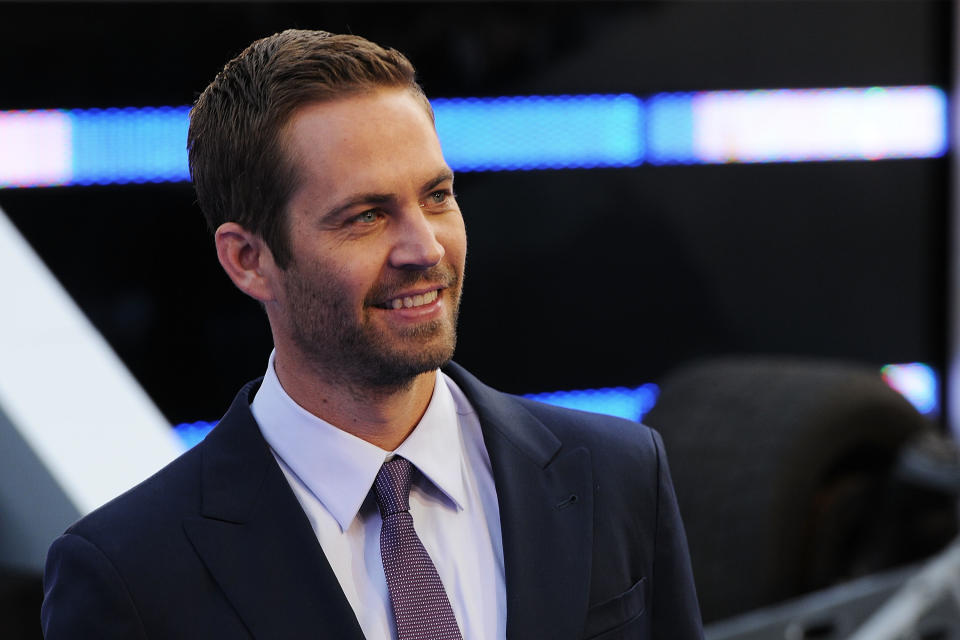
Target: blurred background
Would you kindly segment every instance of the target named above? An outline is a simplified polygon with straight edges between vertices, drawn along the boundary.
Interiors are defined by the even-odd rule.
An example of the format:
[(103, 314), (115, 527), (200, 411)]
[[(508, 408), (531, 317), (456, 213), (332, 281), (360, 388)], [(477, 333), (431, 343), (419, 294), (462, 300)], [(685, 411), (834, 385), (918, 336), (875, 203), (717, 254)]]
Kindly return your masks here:
[[(265, 317), (223, 276), (185, 171), (185, 110), (226, 61), (255, 39), (292, 26), (355, 33), (406, 52), (435, 106), (441, 139), (453, 167), (470, 243), (457, 360), (494, 388), (643, 419), (665, 433), (707, 620), (713, 622), (860, 576), (919, 561), (940, 549), (955, 533), (952, 449), (942, 441), (954, 408), (946, 391), (951, 355), (952, 183), (947, 97), (953, 84), (954, 6), (950, 1), (632, 2), (0, 3), (0, 207), (12, 224), (8, 237), (22, 237), (129, 371), (154, 421), (181, 434), (159, 457), (186, 445), (221, 415), (242, 383), (262, 374), (271, 345)], [(38, 607), (40, 547), (98, 500), (84, 501), (66, 485), (86, 480), (61, 469), (31, 420), (3, 384), (22, 381), (21, 335), (0, 323), (0, 415), (8, 491), (0, 494), (0, 553), (10, 576), (0, 594), (10, 612)], [(734, 544), (758, 547), (769, 543), (769, 557), (746, 551), (737, 561), (758, 563), (754, 592), (722, 596), (731, 568), (717, 565)], [(765, 522), (710, 549), (717, 518), (708, 504), (742, 508), (742, 523)], [(907, 452), (928, 472), (935, 457), (945, 465), (941, 484), (904, 471)], [(41, 322), (22, 288), (14, 300), (22, 327)], [(744, 488), (779, 483), (791, 490), (766, 498)], [(61, 428), (103, 450), (107, 439), (67, 426)], [(22, 285), (13, 268), (0, 272), (0, 292)], [(817, 571), (800, 577), (781, 561), (786, 555)], [(35, 637), (33, 621), (3, 637)], [(61, 353), (47, 368), (82, 366)], [(723, 485), (724, 496), (702, 492), (703, 484)], [(783, 529), (807, 532), (788, 546)], [(826, 523), (815, 531), (804, 529), (816, 517)], [(837, 514), (862, 514), (850, 525)]]

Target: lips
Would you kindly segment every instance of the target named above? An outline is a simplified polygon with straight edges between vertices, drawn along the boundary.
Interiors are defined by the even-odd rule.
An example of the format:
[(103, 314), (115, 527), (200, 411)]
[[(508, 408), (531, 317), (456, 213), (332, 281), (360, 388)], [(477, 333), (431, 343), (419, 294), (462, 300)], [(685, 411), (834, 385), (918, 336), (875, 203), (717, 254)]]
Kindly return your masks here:
[(410, 308), (417, 307), (432, 303), (437, 299), (439, 290), (433, 290), (426, 293), (394, 298), (385, 303), (386, 308), (396, 310), (402, 308)]
[(436, 301), (439, 295), (440, 289), (436, 288), (420, 293), (398, 296), (387, 300), (374, 306), (385, 309), (392, 310), (397, 310), (405, 308), (413, 308), (428, 305)]
[(390, 280), (379, 283), (370, 290), (365, 302), (365, 306), (389, 310), (411, 309), (436, 303), (445, 289), (455, 290), (459, 281), (459, 276), (450, 265), (440, 264), (421, 272), (403, 271), (391, 275)]

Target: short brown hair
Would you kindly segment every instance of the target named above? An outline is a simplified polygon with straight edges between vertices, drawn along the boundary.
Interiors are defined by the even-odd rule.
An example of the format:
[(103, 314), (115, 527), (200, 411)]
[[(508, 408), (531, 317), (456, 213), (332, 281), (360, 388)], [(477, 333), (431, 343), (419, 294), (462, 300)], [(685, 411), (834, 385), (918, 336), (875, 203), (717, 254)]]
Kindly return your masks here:
[(190, 113), (188, 144), (190, 171), (199, 202), (211, 230), (230, 220), (261, 236), (273, 254), (276, 264), (285, 269), (292, 259), (285, 207), (297, 185), (298, 173), (283, 151), (283, 132), (293, 112), (303, 105), (351, 96), (382, 87), (408, 88), (423, 102), (432, 116), (430, 105), (416, 81), (413, 65), (398, 51), (382, 47), (359, 36), (290, 29), (256, 41), (228, 63), (200, 95)]

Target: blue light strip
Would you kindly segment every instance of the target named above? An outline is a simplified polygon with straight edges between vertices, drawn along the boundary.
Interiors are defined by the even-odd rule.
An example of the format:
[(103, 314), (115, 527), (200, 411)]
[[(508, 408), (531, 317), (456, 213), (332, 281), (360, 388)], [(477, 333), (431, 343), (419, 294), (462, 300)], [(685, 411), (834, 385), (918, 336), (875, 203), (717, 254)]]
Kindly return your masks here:
[[(615, 416), (639, 422), (654, 407), (660, 391), (657, 385), (649, 383), (635, 388), (620, 387), (527, 394), (524, 397), (544, 403), (562, 407)], [(923, 414), (933, 416), (939, 414), (939, 376), (930, 366), (922, 363), (888, 364), (881, 369), (882, 378), (890, 387), (899, 392)], [(188, 448), (200, 442), (216, 424), (216, 422), (197, 422), (174, 425), (174, 430)]]
[(179, 436), (183, 443), (187, 448), (191, 448), (203, 440), (214, 427), (216, 426), (217, 422), (198, 421), (193, 423), (182, 423), (174, 426), (173, 428), (177, 436)]
[(72, 144), (73, 174), (69, 184), (82, 185), (188, 181), (189, 177), (185, 145), (187, 135), (189, 107), (138, 108), (69, 111), (72, 124)]
[(527, 398), (552, 405), (584, 411), (615, 416), (639, 422), (653, 407), (659, 394), (659, 386), (649, 383), (636, 388), (617, 387), (570, 391), (564, 391), (525, 395)]
[(147, 107), (76, 110), (57, 110), (14, 112), (0, 112), (0, 188), (40, 186), (116, 184), (188, 181), (189, 177), (185, 149), (189, 107)]
[[(616, 416), (639, 422), (655, 403), (659, 393), (657, 385), (649, 383), (636, 388), (621, 387), (528, 394), (524, 397), (551, 405)], [(188, 448), (200, 442), (216, 424), (216, 422), (200, 422), (176, 424), (174, 430)]]
[[(721, 91), (659, 94), (645, 99), (631, 95), (534, 96), (490, 98), (440, 99), (433, 101), (438, 131), (449, 163), (457, 171), (497, 171), (638, 166), (642, 164), (702, 164), (940, 157), (946, 152), (948, 103), (945, 93), (935, 86), (795, 90)], [(0, 112), (0, 188), (188, 181), (185, 145), (189, 107), (149, 107), (142, 108)]]
[(647, 104), (647, 114), (649, 126), (647, 132), (648, 155), (646, 160), (653, 164), (692, 164), (697, 162), (694, 146), (694, 128), (693, 93), (675, 93), (673, 94), (660, 94), (651, 98)]
[(448, 164), (459, 171), (515, 170), (636, 166), (643, 162), (644, 153), (642, 101), (633, 95), (550, 96), (450, 99), (432, 100), (438, 132)]

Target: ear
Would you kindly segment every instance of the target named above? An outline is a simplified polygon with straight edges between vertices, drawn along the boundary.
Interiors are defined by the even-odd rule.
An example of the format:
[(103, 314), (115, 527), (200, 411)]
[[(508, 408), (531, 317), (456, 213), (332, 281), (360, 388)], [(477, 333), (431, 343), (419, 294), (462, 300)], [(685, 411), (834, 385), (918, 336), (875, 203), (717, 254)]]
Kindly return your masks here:
[(215, 232), (215, 243), (219, 261), (228, 276), (239, 289), (251, 297), (264, 303), (275, 299), (274, 290), (276, 283), (276, 274), (280, 271), (274, 261), (272, 253), (260, 236), (251, 232), (234, 222), (228, 222), (221, 225)]

